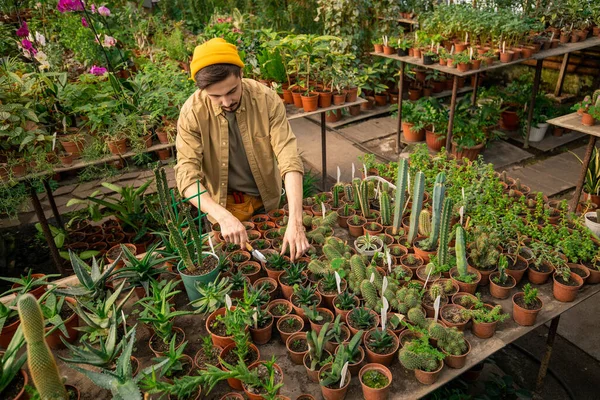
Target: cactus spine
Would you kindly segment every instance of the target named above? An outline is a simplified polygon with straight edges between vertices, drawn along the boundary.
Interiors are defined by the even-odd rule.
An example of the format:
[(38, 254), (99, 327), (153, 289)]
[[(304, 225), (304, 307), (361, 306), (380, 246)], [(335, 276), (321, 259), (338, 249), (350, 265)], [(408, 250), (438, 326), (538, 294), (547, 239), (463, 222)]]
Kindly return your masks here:
[(399, 229), (404, 207), (408, 178), (408, 163), (406, 159), (399, 159), (398, 166), (397, 180), (396, 189), (394, 200), (394, 211), (393, 230), (393, 234), (396, 235)]
[(40, 395), (41, 399), (67, 399), (67, 393), (59, 374), (56, 362), (44, 338), (44, 322), (41, 309), (35, 298), (31, 294), (27, 294), (20, 297), (18, 304), (18, 310), (25, 339), (27, 343), (27, 352), (29, 369), (36, 388)]
[(413, 242), (417, 235), (418, 225), (418, 219), (421, 212), (424, 192), (424, 185), (425, 177), (424, 172), (420, 171), (416, 173), (415, 181), (413, 191), (412, 202), (412, 206), (410, 220), (410, 226), (409, 233), (407, 239), (409, 243)]
[(439, 266), (448, 265), (448, 247), (450, 231), (450, 226), (452, 214), (453, 206), (453, 200), (449, 197), (444, 200), (444, 204), (442, 212), (440, 231), (440, 238), (437, 255), (438, 259)]
[(458, 224), (456, 231), (456, 259), (457, 269), (459, 276), (463, 277), (467, 275), (467, 261), (466, 256), (465, 233), (464, 228)]
[(387, 193), (386, 185), (384, 185), (384, 188), (381, 194), (379, 199), (380, 207), (381, 219), (382, 225), (387, 226), (391, 225), (391, 212), (390, 197), (388, 191)]

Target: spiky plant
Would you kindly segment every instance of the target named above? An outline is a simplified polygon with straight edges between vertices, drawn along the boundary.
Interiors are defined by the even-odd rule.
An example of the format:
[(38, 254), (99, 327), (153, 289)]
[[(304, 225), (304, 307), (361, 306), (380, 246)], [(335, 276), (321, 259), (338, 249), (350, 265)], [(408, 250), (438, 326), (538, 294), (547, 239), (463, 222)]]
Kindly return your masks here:
[[(419, 217), (418, 228), (418, 230), (419, 234), (428, 237), (430, 236), (432, 231), (431, 214), (428, 210), (422, 210)], [(422, 248), (424, 245), (424, 241), (422, 241), (421, 246)]]
[(444, 359), (445, 355), (430, 345), (427, 337), (425, 336), (411, 341), (402, 348), (399, 353), (399, 360), (405, 368), (412, 370), (421, 370), (429, 372), (437, 370), (440, 365), (440, 361)]
[(343, 345), (343, 350), (342, 348), (338, 351), (346, 351), (347, 359), (351, 364), (360, 361), (360, 349), (361, 341), (364, 331), (359, 329), (357, 332), (351, 339), (348, 343)]
[(497, 263), (500, 254), (496, 247), (500, 244), (500, 237), (496, 232), (476, 226), (473, 232), (474, 241), (470, 247), (469, 257), (473, 266), (483, 270), (488, 270), (493, 268)]
[(327, 332), (329, 328), (329, 323), (325, 323), (321, 330), (318, 334), (314, 331), (307, 332), (308, 355), (310, 363), (309, 368), (310, 370), (314, 371), (322, 366), (324, 359), (325, 351), (324, 353)]
[(359, 307), (351, 311), (347, 316), (349, 325), (351, 323), (354, 328), (357, 329), (367, 330), (374, 327), (376, 321), (375, 316), (370, 310), (364, 307)]
[(382, 329), (377, 328), (372, 331), (368, 338), (365, 342), (365, 345), (372, 351), (378, 354), (387, 354), (391, 352), (395, 345), (395, 340), (394, 334), (390, 334), (390, 332)]
[(200, 297), (190, 303), (195, 309), (195, 313), (200, 314), (208, 314), (213, 312), (222, 307), (225, 303), (225, 295), (230, 294), (232, 290), (232, 285), (227, 277), (225, 277), (215, 282), (205, 282), (197, 281), (195, 284), (196, 290), (200, 293)]
[(410, 226), (409, 233), (407, 239), (409, 243), (412, 243), (416, 237), (418, 232), (418, 224), (419, 216), (421, 212), (424, 192), (424, 185), (425, 177), (424, 172), (420, 171), (416, 173), (415, 182), (413, 186), (412, 206), (410, 220)]
[(394, 211), (393, 230), (393, 234), (396, 235), (400, 228), (403, 213), (405, 205), (407, 185), (408, 179), (408, 162), (405, 158), (400, 158), (398, 162), (398, 170), (397, 177), (396, 190), (394, 198)]
[(457, 356), (462, 355), (467, 351), (468, 347), (467, 343), (464, 337), (463, 332), (459, 331), (455, 326), (451, 328), (444, 328), (445, 334), (442, 338), (438, 339), (438, 347), (447, 353), (453, 355)]
[[(347, 361), (347, 355), (343, 348), (339, 351), (338, 351), (329, 369), (323, 371), (320, 375), (320, 384), (327, 387), (332, 387), (340, 382), (342, 378), (342, 372), (343, 368)], [(341, 345), (342, 347), (345, 345)]]
[(44, 338), (44, 321), (41, 309), (35, 297), (30, 294), (25, 294), (20, 297), (17, 304), (23, 332), (27, 346), (28, 364), (30, 373), (36, 388), (42, 399), (67, 399), (67, 393), (59, 373), (57, 365), (51, 351)]
[(98, 264), (97, 260), (93, 257), (91, 265), (87, 265), (84, 261), (73, 252), (69, 250), (69, 256), (73, 270), (79, 281), (78, 285), (71, 286), (64, 288), (56, 288), (54, 292), (58, 295), (73, 297), (80, 299), (92, 301), (102, 300), (106, 297), (108, 290), (106, 284), (115, 272), (114, 269), (122, 257), (120, 253), (116, 261), (109, 265), (104, 269), (102, 265)]
[(357, 297), (353, 294), (348, 291), (344, 291), (335, 298), (334, 306), (341, 310), (350, 310), (356, 306), (357, 302)]
[(391, 213), (391, 202), (387, 187), (387, 184), (384, 184), (383, 190), (380, 195), (379, 199), (381, 218), (382, 225), (387, 226), (391, 225), (392, 220)]
[(437, 258), (439, 266), (444, 268), (449, 265), (448, 246), (449, 248), (450, 227), (454, 202), (450, 197), (445, 198), (441, 216), (439, 246), (438, 244)]

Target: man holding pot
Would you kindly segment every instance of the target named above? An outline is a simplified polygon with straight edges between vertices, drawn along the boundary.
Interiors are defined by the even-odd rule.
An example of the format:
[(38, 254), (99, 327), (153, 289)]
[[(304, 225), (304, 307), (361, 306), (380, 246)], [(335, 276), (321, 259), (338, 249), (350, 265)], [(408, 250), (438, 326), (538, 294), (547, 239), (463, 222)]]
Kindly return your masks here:
[[(201, 192), (207, 190), (200, 196), (201, 211), (207, 213), (211, 221), (219, 223), (224, 240), (244, 246), (248, 239), (245, 227), (241, 222), (250, 218), (253, 214), (278, 208), (281, 196), (283, 178), (289, 207), (289, 219), (282, 246), (282, 254), (289, 248), (291, 258), (296, 259), (309, 248), (302, 222), (302, 187), (303, 165), (297, 151), (296, 139), (287, 120), (285, 108), (279, 96), (269, 88), (255, 80), (243, 78), (243, 63), (235, 46), (220, 38), (214, 38), (196, 47), (190, 67), (192, 77), (199, 89), (184, 103), (178, 121), (176, 144), (177, 151), (176, 180), (179, 191), (187, 198), (198, 195), (198, 180)], [(198, 208), (198, 197), (190, 201)]]

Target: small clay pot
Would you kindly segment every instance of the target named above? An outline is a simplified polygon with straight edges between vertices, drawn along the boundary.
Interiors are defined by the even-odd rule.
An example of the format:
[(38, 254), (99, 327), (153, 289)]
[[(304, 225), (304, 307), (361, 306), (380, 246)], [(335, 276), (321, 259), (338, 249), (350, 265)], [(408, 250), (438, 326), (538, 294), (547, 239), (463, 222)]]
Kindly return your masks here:
[(522, 326), (530, 326), (534, 325), (538, 314), (541, 310), (543, 306), (542, 300), (538, 298), (540, 305), (540, 307), (536, 309), (527, 309), (522, 307), (517, 304), (516, 300), (524, 297), (524, 292), (520, 292), (514, 294), (512, 298), (513, 308), (513, 318), (516, 323)]
[[(386, 400), (389, 395), (390, 388), (393, 378), (391, 371), (385, 366), (374, 363), (369, 363), (362, 367), (358, 374), (360, 382), (362, 387), (363, 395), (365, 399), (374, 400)], [(366, 372), (372, 370), (374, 370), (386, 376), (388, 380), (387, 385), (381, 388), (372, 388), (366, 385), (363, 381), (363, 376)]]
[(430, 385), (436, 382), (444, 366), (444, 362), (440, 360), (440, 364), (439, 368), (434, 371), (430, 372), (425, 371), (417, 369), (414, 371), (415, 377), (419, 382), (423, 384)]
[(367, 345), (368, 340), (370, 336), (375, 330), (381, 328), (374, 328), (365, 333), (363, 340), (363, 344), (366, 351), (366, 357), (369, 363), (375, 363), (380, 364), (386, 366), (390, 366), (394, 359), (399, 347), (399, 342), (395, 334), (391, 330), (387, 329), (388, 334), (392, 336), (395, 343), (394, 346), (390, 352), (385, 354), (380, 354), (376, 353), (369, 349)]
[(308, 349), (302, 352), (298, 352), (291, 350), (290, 345), (295, 339), (302, 339), (306, 340), (306, 332), (298, 332), (289, 336), (286, 342), (286, 346), (289, 358), (294, 364), (298, 365), (302, 365), (304, 358), (308, 351)]
[(471, 350), (471, 345), (466, 339), (465, 341), (467, 345), (467, 350), (464, 354), (456, 356), (457, 355), (452, 355), (448, 353), (442, 349), (442, 351), (446, 356), (444, 359), (444, 363), (449, 367), (455, 369), (460, 369), (464, 367), (466, 362), (466, 359)]
[(501, 299), (507, 299), (510, 295), (510, 291), (517, 285), (513, 277), (509, 275), (506, 275), (509, 282), (512, 282), (507, 286), (502, 286), (495, 283), (493, 279), (501, 273), (495, 271), (490, 277), (490, 293), (494, 298)]
[(557, 281), (556, 274), (552, 276), (554, 281), (553, 286), (553, 295), (556, 300), (563, 302), (570, 302), (574, 301), (577, 295), (578, 291), (584, 284), (583, 278), (573, 272), (570, 273), (571, 280), (575, 281), (578, 284), (575, 286), (569, 286)]

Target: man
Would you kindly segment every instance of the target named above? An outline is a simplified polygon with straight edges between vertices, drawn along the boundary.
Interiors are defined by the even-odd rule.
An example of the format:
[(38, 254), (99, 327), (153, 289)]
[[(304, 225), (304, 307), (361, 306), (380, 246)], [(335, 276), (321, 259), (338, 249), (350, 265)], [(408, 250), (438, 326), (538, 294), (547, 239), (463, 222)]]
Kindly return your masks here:
[[(235, 46), (220, 38), (216, 38), (196, 47), (190, 67), (191, 75), (199, 89), (183, 105), (180, 113), (176, 143), (178, 161), (175, 168), (177, 185), (182, 195), (188, 198), (198, 194), (198, 181), (200, 181), (200, 191), (208, 191), (200, 196), (201, 211), (207, 213), (211, 220), (219, 223), (224, 240), (244, 246), (248, 239), (245, 228), (240, 221), (246, 220), (258, 211), (278, 208), (281, 196), (281, 183), (283, 177), (289, 208), (289, 220), (283, 241), (282, 254), (288, 249), (293, 260), (299, 257), (309, 248), (302, 222), (302, 187), (303, 165), (297, 151), (296, 139), (286, 118), (285, 107), (275, 92), (254, 80), (243, 78), (243, 63)], [(198, 208), (197, 198), (190, 200)]]

